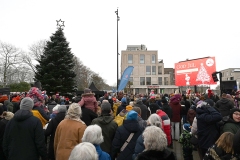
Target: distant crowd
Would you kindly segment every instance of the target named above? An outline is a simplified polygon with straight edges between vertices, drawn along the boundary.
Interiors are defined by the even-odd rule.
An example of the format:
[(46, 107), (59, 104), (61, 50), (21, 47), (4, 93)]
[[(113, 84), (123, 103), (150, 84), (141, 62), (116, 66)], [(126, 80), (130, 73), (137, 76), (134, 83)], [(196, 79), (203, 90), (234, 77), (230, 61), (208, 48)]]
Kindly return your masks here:
[(16, 93), (9, 95), (0, 95), (0, 160), (92, 160), (172, 160), (176, 159), (176, 155), (173, 151), (177, 142), (182, 145), (183, 160), (193, 160), (193, 151), (197, 151), (200, 159), (207, 160), (227, 160), (240, 159), (240, 111), (239, 106), (240, 102), (239, 91), (231, 95), (223, 93), (220, 97), (212, 93), (211, 90), (204, 94), (191, 93), (181, 94), (177, 93), (167, 94), (160, 94), (154, 93), (154, 90), (146, 94), (125, 94), (121, 91), (116, 94), (103, 93), (105, 94), (97, 100), (95, 95), (90, 89), (86, 88), (83, 94), (70, 98), (62, 96), (57, 93), (51, 96), (42, 91), (41, 82), (35, 82), (29, 91), (25, 93)]

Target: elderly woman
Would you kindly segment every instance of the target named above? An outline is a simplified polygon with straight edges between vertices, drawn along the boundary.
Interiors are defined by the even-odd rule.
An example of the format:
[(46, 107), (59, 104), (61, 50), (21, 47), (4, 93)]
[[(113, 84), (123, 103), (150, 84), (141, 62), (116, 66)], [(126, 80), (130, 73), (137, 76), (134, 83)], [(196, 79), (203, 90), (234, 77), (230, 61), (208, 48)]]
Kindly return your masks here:
[(95, 148), (92, 143), (87, 142), (83, 142), (74, 147), (74, 149), (72, 151), (68, 160), (81, 160), (79, 159), (84, 160), (98, 160), (98, 155)]
[(64, 160), (68, 159), (72, 150), (77, 144), (81, 143), (81, 140), (86, 127), (85, 123), (80, 119), (81, 113), (82, 113), (80, 105), (76, 103), (73, 103), (70, 105), (64, 120), (61, 121), (58, 126), (55, 133), (54, 144), (54, 148), (55, 158), (58, 160)]
[(159, 159), (161, 156), (161, 160), (175, 160), (176, 158), (173, 152), (172, 152), (167, 149), (167, 141), (165, 133), (162, 130), (162, 129), (156, 126), (148, 126), (143, 133), (145, 150), (141, 153), (140, 153), (136, 159), (137, 160), (146, 160)]
[(109, 154), (103, 151), (102, 150), (100, 146), (100, 145), (103, 141), (102, 130), (98, 125), (92, 125), (88, 126), (84, 132), (83, 139), (82, 137), (82, 142), (88, 142), (92, 143), (95, 147), (98, 154), (98, 159), (101, 160), (111, 160), (111, 158)]
[[(156, 126), (162, 129), (162, 119), (155, 113), (153, 114), (151, 114), (147, 121), (147, 125), (150, 126)], [(144, 138), (143, 140), (143, 135), (141, 134), (138, 138), (136, 144), (133, 156), (131, 157), (134, 159), (136, 158), (138, 154), (142, 152), (145, 148), (144, 143), (143, 145)]]

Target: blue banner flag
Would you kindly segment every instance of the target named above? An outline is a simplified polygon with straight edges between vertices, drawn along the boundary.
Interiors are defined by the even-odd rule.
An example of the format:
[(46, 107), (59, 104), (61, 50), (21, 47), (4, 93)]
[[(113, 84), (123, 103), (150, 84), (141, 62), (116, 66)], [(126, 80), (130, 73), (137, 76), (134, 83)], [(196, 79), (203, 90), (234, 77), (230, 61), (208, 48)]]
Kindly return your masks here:
[(121, 80), (119, 85), (118, 90), (119, 91), (123, 90), (126, 86), (128, 82), (129, 79), (134, 67), (132, 66), (128, 66), (124, 71), (122, 75)]

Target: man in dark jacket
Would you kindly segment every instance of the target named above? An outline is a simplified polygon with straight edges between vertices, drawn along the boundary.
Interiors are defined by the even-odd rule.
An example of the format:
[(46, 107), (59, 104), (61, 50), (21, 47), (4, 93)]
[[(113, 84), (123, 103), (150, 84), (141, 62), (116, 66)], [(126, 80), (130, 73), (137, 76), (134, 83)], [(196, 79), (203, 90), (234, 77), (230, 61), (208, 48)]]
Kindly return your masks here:
[(65, 118), (66, 112), (67, 110), (65, 105), (60, 105), (58, 108), (58, 112), (55, 118), (52, 118), (47, 127), (45, 131), (45, 137), (50, 136), (50, 140), (48, 150), (48, 156), (49, 160), (55, 160), (54, 149), (54, 139), (56, 130), (59, 123)]
[(169, 106), (168, 102), (164, 96), (161, 101), (162, 102), (162, 106), (161, 110), (163, 111), (167, 114), (170, 119), (172, 118), (172, 116), (173, 112), (171, 107)]
[(31, 111), (33, 107), (34, 104), (32, 99), (28, 97), (26, 97), (21, 101), (20, 106), (20, 110), (17, 111), (14, 116), (8, 123), (5, 130), (3, 142), (3, 148), (5, 156), (10, 160), (21, 159), (38, 160), (41, 156), (42, 160), (46, 160), (47, 158), (47, 154), (45, 142), (44, 134), (41, 122), (38, 118), (34, 117)]
[(115, 122), (113, 117), (112, 116), (111, 104), (107, 102), (103, 102), (101, 106), (102, 112), (100, 117), (94, 119), (91, 124), (95, 124), (99, 125), (102, 129), (102, 134), (104, 138), (104, 142), (100, 144), (101, 149), (106, 152), (110, 154), (111, 150), (112, 141), (114, 137), (116, 131), (118, 127), (117, 123)]
[(221, 99), (218, 101), (217, 102), (215, 105), (215, 106), (219, 111), (221, 113), (222, 117), (227, 116), (230, 114), (230, 110), (234, 107), (233, 103), (228, 99), (227, 100), (227, 96), (226, 93), (223, 93), (222, 95), (222, 99)]
[(217, 124), (222, 118), (221, 114), (212, 107), (205, 102), (202, 102), (200, 106), (197, 107), (196, 111), (197, 115), (196, 115), (198, 131), (197, 132), (198, 139), (198, 143), (201, 155), (204, 156), (209, 147), (210, 147), (215, 143), (219, 136), (219, 131), (217, 125)]
[(141, 117), (143, 120), (147, 120), (148, 116), (147, 118), (148, 112), (148, 110), (146, 105), (144, 105), (141, 99), (137, 99), (135, 105), (134, 103), (134, 107), (139, 107), (141, 110)]

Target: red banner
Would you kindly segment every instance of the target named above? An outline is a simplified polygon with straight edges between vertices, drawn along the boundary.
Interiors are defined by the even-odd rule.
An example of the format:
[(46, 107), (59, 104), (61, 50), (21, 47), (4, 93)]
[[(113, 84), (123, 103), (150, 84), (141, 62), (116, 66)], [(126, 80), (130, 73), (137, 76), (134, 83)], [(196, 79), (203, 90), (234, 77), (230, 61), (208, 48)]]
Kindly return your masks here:
[(200, 59), (184, 61), (184, 62), (175, 63), (175, 85), (178, 86), (187, 86), (200, 85), (204, 84), (206, 85), (215, 84), (217, 83), (213, 81), (212, 77), (212, 73), (215, 72), (216, 72), (216, 64), (215, 57), (208, 57), (206, 58), (200, 58)]

